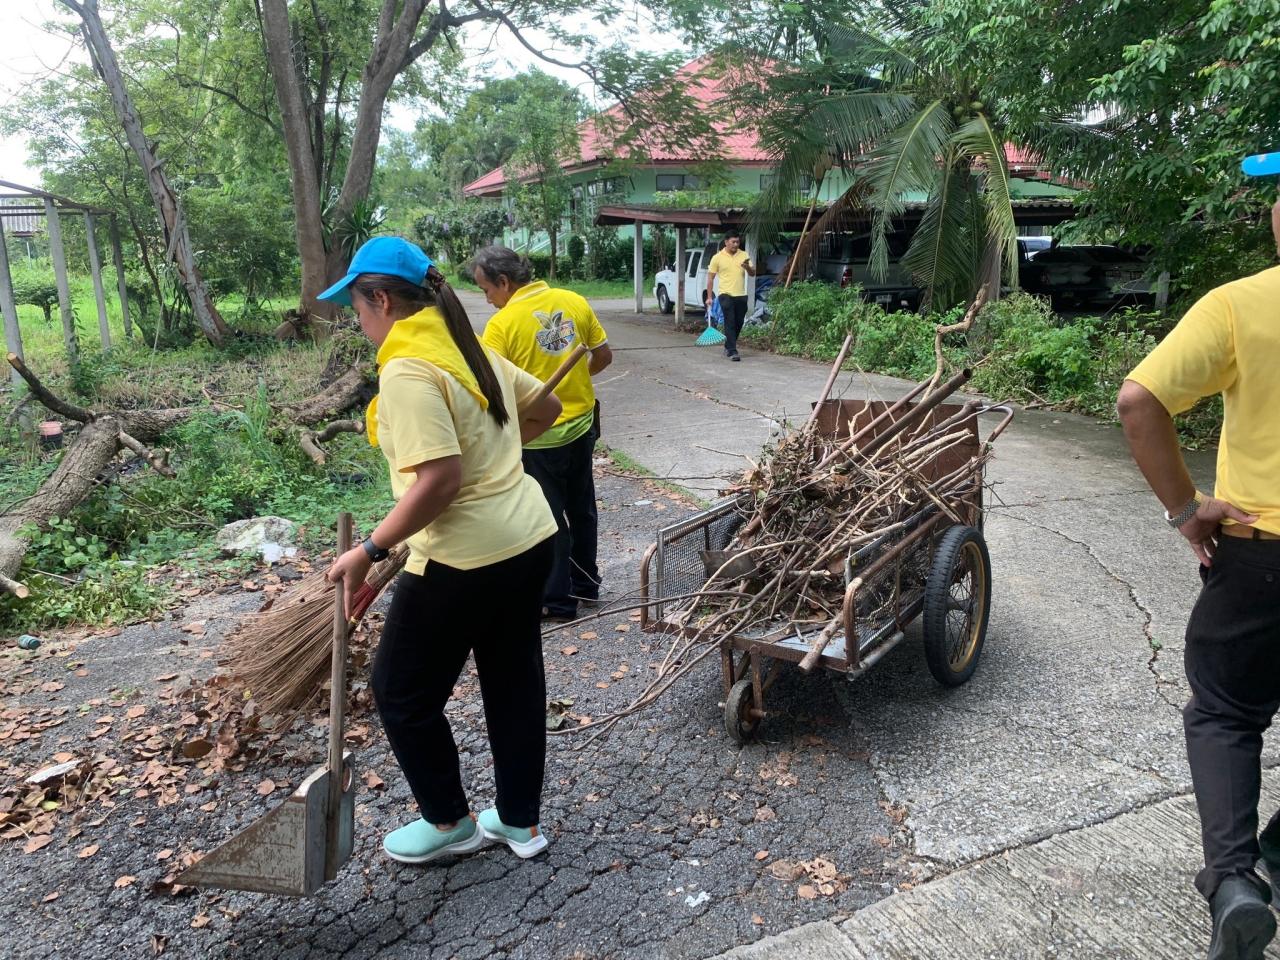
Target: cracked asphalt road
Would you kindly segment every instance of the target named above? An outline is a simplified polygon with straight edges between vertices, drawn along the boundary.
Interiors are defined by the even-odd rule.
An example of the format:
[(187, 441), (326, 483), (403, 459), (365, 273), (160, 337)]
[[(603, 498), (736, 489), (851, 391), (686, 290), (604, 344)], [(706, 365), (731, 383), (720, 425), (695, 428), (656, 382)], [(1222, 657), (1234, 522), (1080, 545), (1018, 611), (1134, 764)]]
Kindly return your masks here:
[[(1199, 587), (1194, 556), (1162, 521), (1159, 507), (1132, 464), (1118, 427), (1067, 414), (1019, 411), (1013, 425), (996, 443), (985, 531), (993, 563), (992, 612), (982, 664), (967, 686), (947, 692), (930, 683), (918, 642), (902, 644), (863, 679), (836, 690), (867, 746), (880, 787), (895, 805), (906, 810), (916, 856), (945, 868), (1098, 821), (1189, 789), (1179, 710), (1187, 695), (1181, 667), (1182, 632)], [(824, 365), (745, 350), (741, 364), (730, 364), (657, 318), (636, 319), (620, 304), (601, 314), (615, 350), (612, 381), (600, 388), (615, 427), (609, 441), (658, 473), (704, 491), (715, 486), (703, 476), (740, 468), (779, 421), (804, 417), (826, 378)], [(838, 380), (835, 395), (883, 398), (899, 397), (907, 384), (884, 377), (848, 373)], [(1192, 455), (1190, 464), (1202, 490), (1212, 485), (1212, 453)]]
[[(704, 957), (811, 920), (840, 918), (902, 886), (1001, 851), (1101, 821), (1189, 789), (1178, 709), (1186, 695), (1180, 666), (1183, 628), (1198, 588), (1194, 559), (1161, 520), (1114, 427), (1067, 415), (1023, 412), (997, 445), (986, 531), (993, 562), (993, 607), (983, 662), (969, 685), (944, 692), (929, 678), (918, 643), (905, 642), (856, 683), (786, 671), (769, 696), (770, 716), (761, 742), (739, 750), (721, 734), (718, 681), (711, 663), (675, 688), (658, 707), (581, 752), (557, 738), (549, 755), (545, 824), (554, 842), (547, 858), (523, 863), (496, 849), (438, 869), (400, 868), (377, 853), (381, 834), (412, 816), (410, 801), (376, 732), (359, 763), (387, 781), (387, 790), (360, 793), (357, 852), (339, 880), (305, 903), (245, 895), (148, 896), (145, 887), (166, 871), (153, 860), (161, 846), (205, 848), (267, 807), (253, 789), (264, 774), (295, 784), (320, 758), (320, 740), (309, 755), (267, 759), (208, 788), (223, 804), (212, 816), (188, 802), (160, 809), (130, 796), (101, 824), (102, 850), (86, 861), (61, 840), (29, 856), (12, 843), (0, 847), (9, 882), (0, 915), (13, 957), (147, 952), (152, 934), (167, 936), (166, 953), (186, 957)], [(601, 311), (617, 360), (600, 381), (606, 442), (659, 474), (711, 497), (718, 476), (739, 470), (781, 420), (803, 417), (826, 377), (823, 365), (747, 351), (734, 365), (656, 320)], [(575, 713), (598, 714), (628, 701), (658, 647), (623, 614), (592, 629), (595, 639), (550, 638), (546, 646), (550, 695), (573, 697)], [(650, 484), (607, 474), (600, 484), (605, 575), (616, 594), (631, 589), (641, 551), (657, 526), (689, 509)], [(150, 677), (175, 643), (171, 625), (80, 644), (75, 654), (121, 688), (129, 676)], [(452, 713), (476, 807), (488, 804), (492, 788), (479, 709), (465, 681)], [(835, 861), (848, 887), (836, 897), (803, 900), (794, 880), (777, 880), (768, 865), (816, 856)], [(888, 378), (850, 374), (836, 388), (847, 396), (895, 397), (904, 385)], [(209, 616), (207, 646), (251, 598), (228, 596)], [(31, 763), (54, 752), (63, 728), (13, 752)], [(1201, 454), (1191, 464), (1201, 488), (1211, 482), (1212, 458)], [(111, 881), (125, 872), (139, 876), (137, 885), (115, 890)], [(481, 303), (467, 303), (477, 320), (487, 314)], [(88, 695), (69, 683), (63, 697)]]
[[(739, 749), (722, 732), (718, 664), (708, 661), (653, 709), (623, 723), (605, 739), (578, 750), (582, 736), (551, 738), (542, 824), (552, 841), (547, 855), (525, 862), (499, 847), (437, 867), (393, 864), (379, 852), (382, 834), (417, 815), (374, 719), (371, 743), (357, 750), (357, 778), (372, 770), (387, 783), (384, 790), (359, 789), (356, 851), (337, 879), (308, 900), (209, 892), (172, 896), (148, 890), (170, 866), (155, 859), (162, 850), (207, 850), (284, 796), (260, 799), (254, 788), (265, 776), (292, 787), (323, 759), (323, 726), (303, 727), (287, 745), (167, 807), (127, 794), (93, 816), (81, 835), (24, 855), (20, 841), (0, 844), (0, 866), (8, 880), (0, 911), (8, 957), (151, 955), (152, 936), (164, 937), (164, 956), (293, 959), (310, 958), (699, 958), (808, 921), (851, 913), (931, 867), (911, 860), (909, 833), (891, 814), (871, 769), (866, 743), (850, 724), (834, 675), (806, 681), (792, 670), (770, 692), (771, 717), (762, 741)], [(74, 719), (6, 749), (6, 759), (29, 771), (60, 750), (89, 749), (128, 757), (129, 745), (114, 736), (85, 741), (94, 712), (74, 709), (86, 699), (113, 689), (119, 701), (146, 705), (152, 723), (167, 709), (153, 702), (158, 672), (208, 675), (211, 661), (201, 656), (260, 595), (234, 592), (179, 612), (175, 620), (130, 628), (119, 636), (78, 642), (72, 657), (89, 671), (54, 694), (41, 691), (37, 682), (68, 676), (55, 642), (31, 658), (6, 648), (4, 669), (33, 664), (32, 688), (12, 703), (63, 702)], [(545, 639), (549, 697), (571, 697), (575, 713), (598, 715), (628, 703), (663, 650), (660, 638), (643, 634), (625, 611)], [(691, 512), (690, 504), (651, 484), (613, 473), (600, 476), (604, 571), (610, 597), (635, 589), (640, 555), (658, 526)], [(475, 679), (465, 673), (449, 711), (475, 809), (492, 804), (492, 773)], [(773, 863), (819, 857), (836, 864), (844, 891), (809, 901), (798, 895), (799, 879), (778, 879), (768, 871)], [(176, 628), (196, 616), (205, 619), (206, 635), (189, 639)], [(101, 849), (89, 859), (76, 855), (89, 842)], [(139, 878), (125, 889), (113, 885), (122, 874)], [(212, 798), (216, 812), (198, 809)]]

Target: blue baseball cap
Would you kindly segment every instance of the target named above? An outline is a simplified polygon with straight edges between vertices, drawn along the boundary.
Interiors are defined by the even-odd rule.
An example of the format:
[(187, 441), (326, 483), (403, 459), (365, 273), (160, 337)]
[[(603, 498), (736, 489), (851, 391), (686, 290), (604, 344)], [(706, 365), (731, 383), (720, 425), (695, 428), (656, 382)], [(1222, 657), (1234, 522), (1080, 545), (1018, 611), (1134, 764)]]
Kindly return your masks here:
[(1248, 176), (1263, 176), (1280, 174), (1280, 152), (1272, 152), (1246, 157), (1241, 164), (1242, 171)]
[(363, 244), (355, 254), (345, 276), (318, 296), (319, 300), (346, 306), (351, 306), (350, 285), (362, 274), (381, 274), (395, 276), (421, 286), (425, 286), (427, 273), (434, 264), (421, 248), (410, 242), (398, 237), (376, 237)]

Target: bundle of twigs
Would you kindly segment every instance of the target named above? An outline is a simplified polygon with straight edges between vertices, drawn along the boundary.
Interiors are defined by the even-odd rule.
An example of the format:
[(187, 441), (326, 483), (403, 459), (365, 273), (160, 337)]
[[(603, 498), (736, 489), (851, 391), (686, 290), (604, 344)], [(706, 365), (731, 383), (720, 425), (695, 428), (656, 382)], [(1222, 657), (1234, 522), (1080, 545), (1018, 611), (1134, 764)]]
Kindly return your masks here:
[[(666, 620), (680, 625), (654, 679), (628, 707), (580, 726), (605, 728), (649, 705), (716, 649), (721, 636), (748, 632), (765, 640), (778, 639), (802, 626), (818, 631), (811, 652), (814, 660), (843, 627), (842, 610), (847, 574), (854, 560), (905, 533), (925, 509), (936, 508), (960, 523), (959, 501), (979, 483), (991, 451), (982, 445), (948, 472), (939, 476), (938, 458), (973, 441), (973, 420), (987, 408), (971, 401), (946, 417), (931, 412), (970, 377), (966, 369), (943, 383), (940, 346), (936, 373), (875, 418), (839, 439), (817, 429), (818, 407), (804, 425), (783, 435), (729, 492), (746, 502), (744, 524), (700, 589), (682, 597), (663, 597)], [(893, 596), (876, 597), (873, 589), (862, 614), (873, 620)], [(818, 404), (828, 396), (850, 342), (846, 340)], [(982, 303), (973, 304), (962, 324), (939, 329), (938, 335), (968, 328)]]
[[(278, 600), (269, 601), (258, 611), (248, 615), (222, 645), (219, 660), (232, 683), (243, 688), (256, 702), (263, 713), (279, 715), (288, 722), (317, 700), (330, 669), (335, 585), (327, 579), (327, 570), (310, 574)], [(351, 598), (349, 626), (354, 627), (408, 559), (408, 547), (402, 544), (393, 549), (388, 558), (372, 566), (362, 587)]]

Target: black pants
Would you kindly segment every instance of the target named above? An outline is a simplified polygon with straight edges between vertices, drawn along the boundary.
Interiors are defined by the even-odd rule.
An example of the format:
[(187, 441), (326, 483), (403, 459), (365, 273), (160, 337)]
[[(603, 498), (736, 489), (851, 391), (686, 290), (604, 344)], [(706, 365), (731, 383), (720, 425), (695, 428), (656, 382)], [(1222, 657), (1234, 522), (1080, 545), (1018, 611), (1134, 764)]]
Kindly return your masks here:
[(576, 615), (578, 599), (598, 599), (600, 579), (597, 564), (597, 531), (598, 523), (592, 466), (593, 451), (598, 434), (598, 424), (593, 421), (593, 427), (585, 435), (561, 447), (523, 450), (524, 470), (538, 482), (552, 510), (558, 524), (552, 567), (545, 584), (543, 603), (550, 615), (572, 617)]
[[(1185, 666), (1192, 695), (1183, 712), (1188, 755), (1201, 822), (1205, 867), (1196, 877), (1196, 886), (1209, 899), (1226, 876), (1251, 873), (1261, 853), (1257, 833), (1262, 735), (1280, 706), (1280, 541), (1255, 541), (1223, 536), (1211, 567), (1201, 569), (1204, 586), (1190, 618), (1186, 635)], [(1273, 857), (1280, 849), (1280, 817), (1277, 813), (1263, 832), (1263, 845)]]
[(418, 804), (423, 819), (436, 824), (452, 823), (468, 815), (469, 806), (462, 784), (456, 746), (444, 710), (469, 653), (474, 653), (494, 761), (497, 811), (505, 825), (528, 828), (538, 823), (544, 765), (546, 699), (540, 623), (541, 587), (551, 560), (552, 545), (549, 539), (515, 557), (480, 568), (466, 571), (429, 561), (423, 575), (400, 573), (373, 666), (373, 692), (386, 734)]
[(725, 294), (720, 294), (718, 298), (724, 318), (724, 333), (726, 337), (725, 350), (727, 355), (732, 355), (737, 352), (737, 341), (745, 321), (748, 300), (747, 296), (732, 296)]

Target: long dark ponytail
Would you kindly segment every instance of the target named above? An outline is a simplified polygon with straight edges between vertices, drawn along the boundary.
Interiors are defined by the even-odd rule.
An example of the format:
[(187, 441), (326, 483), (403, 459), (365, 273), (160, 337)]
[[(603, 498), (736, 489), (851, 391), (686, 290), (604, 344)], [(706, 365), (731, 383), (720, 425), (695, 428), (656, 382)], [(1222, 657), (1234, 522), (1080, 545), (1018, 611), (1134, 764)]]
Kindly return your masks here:
[(464, 308), (441, 272), (433, 265), (427, 272), (425, 287), (395, 276), (382, 274), (361, 274), (353, 283), (351, 289), (369, 301), (377, 291), (383, 291), (399, 306), (415, 312), (429, 306), (438, 306), (445, 321), (446, 328), (470, 369), (488, 403), (488, 412), (500, 427), (505, 427), (510, 418), (504, 402), (501, 386), (485, 352), (468, 319)]

